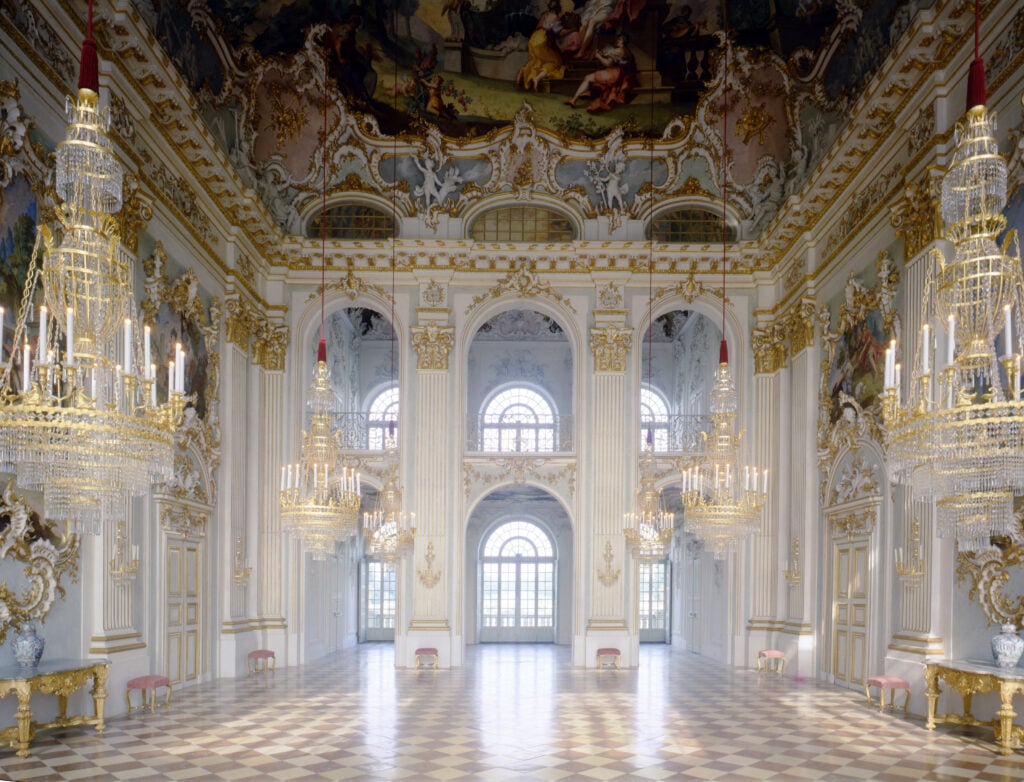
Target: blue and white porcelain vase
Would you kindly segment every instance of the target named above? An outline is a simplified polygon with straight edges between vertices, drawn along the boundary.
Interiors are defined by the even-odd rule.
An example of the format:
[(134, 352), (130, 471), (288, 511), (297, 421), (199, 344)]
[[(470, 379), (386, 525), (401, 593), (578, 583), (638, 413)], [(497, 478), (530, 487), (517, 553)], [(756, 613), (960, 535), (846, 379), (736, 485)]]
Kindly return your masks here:
[(1005, 624), (1001, 626), (1001, 633), (993, 637), (991, 642), (993, 656), (998, 667), (1011, 668), (1016, 666), (1018, 661), (1024, 653), (1024, 638), (1017, 634), (1015, 624)]
[(34, 624), (30, 622), (25, 624), (14, 637), (13, 646), (15, 660), (22, 666), (36, 666), (40, 661), (45, 645), (45, 640), (36, 634)]

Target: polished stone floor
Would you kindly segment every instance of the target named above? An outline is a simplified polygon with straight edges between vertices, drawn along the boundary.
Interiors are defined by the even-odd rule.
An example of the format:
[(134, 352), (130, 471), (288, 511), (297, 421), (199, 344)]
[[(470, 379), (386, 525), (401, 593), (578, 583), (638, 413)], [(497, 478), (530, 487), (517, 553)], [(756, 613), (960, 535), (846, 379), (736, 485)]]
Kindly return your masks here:
[(13, 780), (128, 779), (208, 780), (377, 779), (442, 780), (666, 779), (891, 780), (1024, 780), (1024, 750), (1003, 758), (994, 752), (990, 731), (949, 729), (925, 732), (922, 720), (868, 708), (862, 694), (817, 683), (736, 669), (665, 646), (643, 646), (639, 669), (594, 671), (571, 668), (567, 647), (523, 645), (470, 646), (465, 667), (451, 670), (394, 670), (391, 646), (370, 643), (301, 668), (280, 668), (275, 674), (222, 680), (176, 692), (170, 708), (111, 719), (104, 735), (87, 728), (40, 732), (29, 759), (19, 760), (9, 748), (0, 749), (0, 778)]

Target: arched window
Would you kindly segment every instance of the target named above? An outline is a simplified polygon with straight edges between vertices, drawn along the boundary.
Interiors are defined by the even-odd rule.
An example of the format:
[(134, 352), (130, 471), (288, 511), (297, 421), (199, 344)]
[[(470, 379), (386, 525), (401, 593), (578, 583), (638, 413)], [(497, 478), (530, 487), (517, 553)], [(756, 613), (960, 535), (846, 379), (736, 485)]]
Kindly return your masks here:
[(550, 537), (535, 523), (525, 520), (512, 520), (497, 527), (484, 542), (481, 563), (481, 640), (542, 640), (553, 639), (553, 632), (544, 631), (539, 635), (531, 634), (531, 629), (554, 628), (554, 548)]
[(482, 214), (474, 220), (469, 232), (470, 238), (482, 242), (561, 242), (574, 240), (576, 236), (572, 222), (565, 216), (553, 210), (534, 206), (513, 206), (493, 209)]
[(555, 416), (550, 404), (537, 392), (525, 387), (513, 387), (496, 394), (487, 404), (483, 413), (481, 450), (501, 452), (550, 452), (556, 450), (555, 433)]
[[(670, 243), (684, 243), (707, 244), (722, 241), (722, 214), (699, 208), (690, 207), (669, 211), (656, 216), (651, 227), (652, 237), (655, 241)], [(734, 225), (727, 224), (727, 240), (731, 242), (736, 240), (736, 230)]]
[(399, 391), (396, 385), (383, 390), (371, 401), (368, 412), (368, 450), (383, 450), (388, 443), (389, 431), (389, 426), (393, 427), (393, 435), (397, 443), (398, 435), (399, 405)]
[[(373, 239), (390, 239), (394, 233), (394, 220), (391, 215), (373, 207), (363, 204), (346, 203), (332, 205), (327, 208), (324, 223), (326, 227), (325, 238), (344, 240)], [(307, 237), (320, 239), (321, 235), (321, 211), (317, 210), (308, 221)]]
[(664, 397), (656, 391), (648, 387), (641, 387), (640, 394), (641, 448), (646, 447), (649, 432), (655, 451), (669, 451), (669, 428), (670, 422), (668, 405)]

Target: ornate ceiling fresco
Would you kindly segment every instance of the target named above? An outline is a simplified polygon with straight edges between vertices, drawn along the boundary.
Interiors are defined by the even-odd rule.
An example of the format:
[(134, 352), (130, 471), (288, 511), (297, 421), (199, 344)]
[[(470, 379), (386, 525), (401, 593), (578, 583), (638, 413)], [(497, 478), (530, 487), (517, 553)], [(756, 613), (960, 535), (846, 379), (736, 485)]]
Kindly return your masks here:
[[(328, 22), (317, 0), (136, 0), (135, 6), (194, 93), (210, 129), (246, 183), (258, 193), (276, 222), (288, 233), (305, 233), (309, 216), (318, 214), (324, 173), (322, 166), (324, 72), (329, 90), (327, 177), (332, 201), (359, 200), (421, 219), (429, 230), (437, 229), (441, 215), (458, 217), (490, 195), (519, 200), (537, 192), (555, 195), (586, 219), (607, 215), (609, 235), (656, 204), (715, 202), (721, 198), (722, 24), (718, 0), (403, 0), (328, 0)], [(862, 0), (734, 0), (729, 5), (731, 48), (728, 101), (730, 208), (744, 238), (755, 237), (830, 146), (858, 92), (920, 7), (932, 1)]]

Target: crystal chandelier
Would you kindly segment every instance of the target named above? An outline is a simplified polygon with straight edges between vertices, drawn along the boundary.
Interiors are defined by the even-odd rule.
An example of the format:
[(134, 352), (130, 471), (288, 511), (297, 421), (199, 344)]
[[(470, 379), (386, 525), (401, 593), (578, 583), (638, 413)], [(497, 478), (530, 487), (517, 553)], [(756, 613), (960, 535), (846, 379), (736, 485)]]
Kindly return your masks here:
[(639, 463), (639, 486), (636, 492), (636, 510), (625, 515), (624, 535), (633, 557), (639, 561), (661, 561), (667, 556), (674, 528), (674, 513), (663, 510), (661, 492), (656, 486), (657, 464), (654, 454), (653, 439), (649, 436)]
[(392, 563), (404, 556), (411, 548), (415, 535), (415, 514), (407, 512), (403, 509), (402, 491), (399, 482), (399, 458), (396, 441), (391, 430), (385, 456), (384, 476), (385, 480), (384, 486), (380, 493), (377, 510), (363, 514), (363, 530), (365, 538), (367, 555)]
[(323, 177), (321, 224), (321, 329), (313, 381), (308, 393), (308, 405), (311, 413), (309, 431), (303, 431), (299, 462), (282, 466), (280, 497), (282, 527), (318, 560), (334, 555), (335, 545), (356, 532), (361, 498), (361, 483), (359, 473), (344, 464), (339, 432), (333, 426), (333, 411), (336, 399), (327, 362), (325, 334), (327, 169), (328, 55), (324, 52), (323, 139), (322, 159)]
[[(378, 508), (372, 513), (364, 513), (363, 524), (366, 553), (386, 562), (395, 562), (410, 551), (415, 537), (415, 513), (404, 511), (402, 490), (400, 483), (400, 461), (395, 422), (389, 419), (387, 428), (383, 474), (384, 485), (378, 498)], [(396, 333), (395, 318), (397, 257), (397, 220), (392, 223), (391, 296), (390, 377), (396, 382), (395, 361)], [(398, 183), (396, 177), (392, 194), (393, 214), (398, 215), (397, 204)], [(398, 77), (396, 56), (393, 94), (397, 97), (397, 83)], [(396, 134), (393, 147), (394, 160), (398, 159), (397, 152), (398, 138)]]
[(311, 416), (309, 431), (303, 433), (299, 462), (282, 467), (280, 499), (283, 529), (302, 543), (317, 559), (334, 553), (334, 544), (355, 533), (361, 499), (361, 479), (353, 468), (344, 466), (338, 432), (333, 429), (333, 410), (335, 397), (326, 360), (326, 342), (321, 337), (318, 347), (318, 359), (308, 397)]
[[(917, 495), (935, 499), (938, 536), (955, 538), (960, 551), (979, 551), (991, 546), (991, 536), (1020, 535), (1013, 511), (1014, 496), (1024, 494), (1024, 405), (1020, 393), (1021, 362), (1020, 341), (1014, 342), (1013, 322), (1021, 323), (1024, 306), (1020, 251), (1013, 231), (999, 248), (995, 240), (1005, 227), (1007, 169), (993, 134), (995, 116), (986, 110), (984, 64), (978, 53), (978, 6), (975, 10), (975, 57), (970, 70), (966, 116), (958, 126), (952, 162), (942, 181), (941, 204), (947, 239), (954, 245), (952, 261), (933, 249), (926, 277), (920, 329), (906, 401), (901, 398), (902, 367), (897, 361), (895, 340), (886, 352), (883, 406), (889, 460), (896, 479), (909, 484)], [(942, 346), (936, 345), (936, 331), (946, 330)], [(1002, 356), (998, 356), (997, 337), (1002, 334)], [(938, 347), (945, 349), (941, 364)]]
[(712, 423), (711, 433), (702, 433), (705, 448), (701, 460), (682, 473), (682, 494), (684, 529), (703, 542), (717, 560), (723, 558), (743, 540), (759, 528), (762, 510), (767, 494), (768, 471), (749, 465), (740, 465), (742, 433), (737, 430), (737, 396), (729, 365), (725, 328), (727, 246), (727, 126), (729, 59), (728, 27), (726, 22), (726, 37), (723, 74), (724, 95), (722, 117), (722, 177), (723, 199), (722, 224), (722, 334), (719, 361), (711, 394), (710, 407)]
[[(98, 532), (103, 520), (123, 515), (127, 496), (145, 494), (153, 481), (167, 481), (173, 473), (173, 436), (184, 406), (184, 356), (180, 344), (168, 369), (168, 400), (157, 399), (156, 366), (151, 360), (150, 326), (140, 330), (133, 287), (133, 259), (122, 245), (115, 215), (122, 203), (122, 170), (107, 135), (109, 116), (98, 109), (98, 57), (92, 37), (92, 5), (90, 1), (87, 38), (83, 41), (78, 97), (67, 101), (68, 124), (65, 138), (56, 148), (55, 188), (60, 200), (55, 228), (40, 226), (13, 335), (14, 355), (7, 357), (0, 380), (0, 468), (16, 473), (20, 487), (43, 492), (45, 516), (79, 531)], [(43, 304), (34, 312), (35, 285), (41, 285)]]

